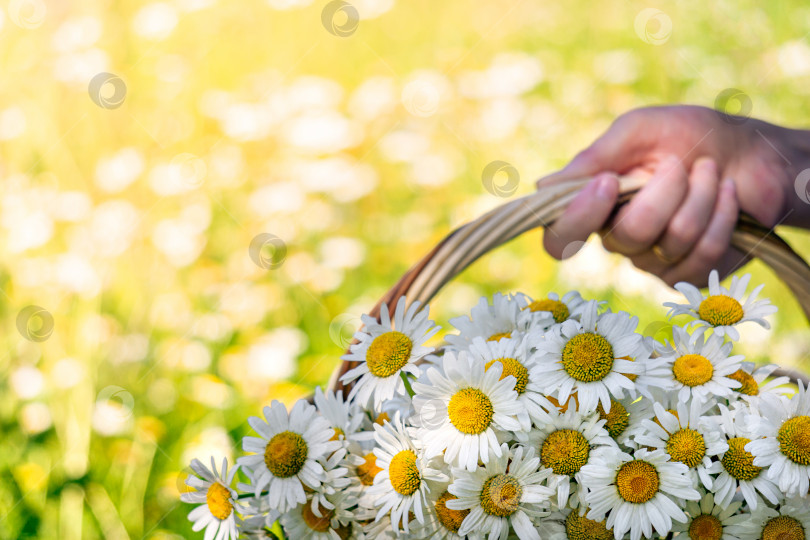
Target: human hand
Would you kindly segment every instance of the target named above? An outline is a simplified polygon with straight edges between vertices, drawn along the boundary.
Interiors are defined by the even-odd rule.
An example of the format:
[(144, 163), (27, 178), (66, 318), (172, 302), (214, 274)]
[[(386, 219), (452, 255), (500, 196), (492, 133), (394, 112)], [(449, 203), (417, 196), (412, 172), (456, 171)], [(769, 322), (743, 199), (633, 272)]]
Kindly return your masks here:
[[(571, 255), (568, 246), (586, 239), (592, 232), (601, 231), (605, 248), (628, 256), (637, 267), (657, 275), (671, 286), (680, 280), (705, 285), (710, 269), (717, 268), (723, 276), (746, 261), (746, 256), (730, 247), (731, 235), (741, 209), (770, 228), (779, 223), (808, 224), (807, 208), (796, 209), (793, 185), (798, 165), (808, 161), (807, 134), (752, 119), (730, 122), (713, 109), (691, 106), (670, 106), (638, 109), (620, 116), (600, 138), (580, 153), (563, 169), (538, 181), (538, 188), (592, 175), (594, 179), (578, 195), (566, 211), (544, 234), (544, 246), (555, 258)], [(618, 174), (644, 177), (647, 184), (610, 220), (618, 195)]]

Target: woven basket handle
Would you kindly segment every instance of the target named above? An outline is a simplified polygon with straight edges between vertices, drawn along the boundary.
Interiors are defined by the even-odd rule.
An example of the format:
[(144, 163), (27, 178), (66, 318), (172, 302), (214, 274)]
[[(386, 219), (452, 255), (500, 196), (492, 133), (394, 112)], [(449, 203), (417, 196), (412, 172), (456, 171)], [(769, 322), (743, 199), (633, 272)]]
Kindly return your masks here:
[[(368, 314), (379, 319), (380, 305), (396, 303), (399, 297), (405, 295), (409, 304), (417, 300), (424, 304), (430, 301), (441, 288), (481, 256), (527, 231), (552, 224), (568, 206), (577, 194), (591, 179), (585, 178), (547, 187), (526, 196), (507, 202), (476, 219), (454, 230), (416, 264), (386, 294)], [(763, 226), (748, 216), (742, 215), (732, 236), (731, 245), (744, 253), (760, 258), (772, 268), (792, 291), (808, 319), (810, 315), (810, 266), (784, 241), (771, 230)], [(626, 176), (620, 178), (619, 202), (617, 208), (628, 201), (645, 184), (643, 179)], [(334, 390), (345, 389), (339, 377), (357, 364), (344, 361), (329, 384)]]

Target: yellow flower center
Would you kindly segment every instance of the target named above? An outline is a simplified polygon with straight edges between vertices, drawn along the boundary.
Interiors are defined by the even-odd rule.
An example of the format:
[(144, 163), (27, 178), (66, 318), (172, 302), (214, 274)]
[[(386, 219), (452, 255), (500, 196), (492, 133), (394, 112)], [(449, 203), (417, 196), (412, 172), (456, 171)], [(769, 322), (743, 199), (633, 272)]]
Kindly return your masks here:
[(308, 501), (302, 505), (302, 519), (309, 528), (314, 531), (324, 533), (328, 531), (330, 527), (330, 523), (333, 513), (333, 512), (319, 505), (319, 511), (322, 517), (316, 516), (311, 507), (311, 503)]
[(487, 341), (498, 341), (504, 338), (510, 338), (511, 336), (511, 332), (501, 332), (503, 333), (498, 333), (494, 334), (487, 339)]
[(581, 432), (570, 429), (558, 429), (547, 436), (540, 449), (540, 455), (543, 466), (552, 469), (555, 474), (574, 476), (588, 460), (590, 449), (588, 441)]
[(568, 319), (570, 315), (570, 313), (567, 305), (561, 301), (549, 299), (543, 299), (539, 300), (535, 300), (526, 307), (532, 312), (543, 311), (551, 312), (556, 323), (561, 323)]
[(385, 378), (394, 374), (409, 362), (413, 344), (410, 338), (406, 335), (400, 332), (394, 331), (390, 331), (375, 338), (370, 345), (366, 354), (366, 361), (370, 372), (376, 377)]
[(710, 361), (704, 356), (697, 354), (689, 354), (678, 357), (673, 364), (672, 371), (676, 380), (686, 386), (694, 387), (704, 384), (712, 378), (714, 369)]
[(450, 500), (454, 500), (459, 498), (445, 491), (437, 500), (434, 506), (439, 520), (445, 528), (452, 532), (457, 533), (463, 521), (470, 512), (470, 509), (460, 510), (454, 510), (446, 507), (446, 503)]
[(290, 431), (285, 431), (274, 435), (267, 445), (265, 451), (264, 460), (267, 467), (274, 476), (281, 478), (287, 478), (293, 476), (299, 472), (306, 461), (308, 453), (308, 447), (305, 441), (301, 435)]
[(337, 427), (333, 427), (334, 433), (333, 437), (329, 440), (332, 441), (340, 440), (340, 438), (342, 435), (345, 439), (345, 434), (343, 430), (341, 428)]
[(787, 516), (778, 516), (769, 520), (764, 527), (762, 533), (761, 540), (805, 540), (806, 537), (803, 525), (794, 518)]
[(566, 372), (574, 379), (581, 382), (594, 382), (605, 378), (611, 371), (614, 361), (613, 349), (609, 342), (601, 335), (593, 333), (581, 333), (571, 338), (564, 347), (562, 353), (562, 364)]
[(389, 479), (395, 491), (406, 496), (412, 495), (418, 488), (421, 481), (421, 477), (416, 462), (416, 454), (411, 450), (403, 450), (394, 455), (389, 466)]
[(391, 421), (389, 415), (385, 412), (381, 412), (377, 417), (375, 420), (375, 424), (382, 425), (387, 421)]
[(740, 393), (751, 396), (755, 396), (759, 394), (759, 387), (757, 382), (752, 375), (742, 369), (738, 369), (737, 371), (729, 375), (728, 378), (740, 382), (742, 386), (734, 390)]
[(689, 527), (688, 532), (690, 540), (721, 540), (723, 532), (722, 522), (716, 517), (710, 514), (702, 514), (693, 519)]
[(522, 495), (523, 489), (515, 477), (505, 474), (498, 474), (487, 479), (483, 485), (480, 495), (480, 502), (483, 510), (488, 514), (500, 517), (506, 517), (511, 515), (518, 509)]
[(460, 432), (467, 434), (479, 434), (485, 431), (490, 425), (494, 412), (491, 401), (481, 390), (473, 388), (465, 388), (456, 392), (451, 398), (448, 405), (448, 415), (451, 422)]
[(369, 486), (373, 485), (374, 479), (376, 476), (382, 469), (376, 465), (376, 456), (371, 452), (364, 456), (365, 462), (357, 466), (357, 473), (360, 480), (363, 485)]
[(575, 508), (567, 517), (565, 521), (566, 536), (568, 540), (612, 540), (614, 535), (612, 529), (607, 529), (605, 519), (600, 522), (588, 519), (583, 515), (579, 515), (579, 513)]
[(701, 319), (709, 323), (714, 326), (723, 326), (732, 325), (740, 321), (744, 317), (744, 312), (740, 303), (735, 299), (725, 295), (712, 295), (703, 300), (698, 309), (698, 313)]
[(617, 473), (615, 481), (619, 495), (625, 501), (638, 504), (645, 503), (653, 498), (659, 490), (659, 475), (656, 468), (651, 463), (641, 460), (633, 460), (623, 464)]
[(629, 414), (623, 404), (611, 398), (611, 403), (610, 412), (605, 413), (604, 409), (600, 403), (597, 407), (600, 419), (606, 421), (604, 427), (610, 436), (615, 439), (621, 435), (625, 431), (629, 424)]
[(810, 465), (810, 416), (796, 416), (785, 421), (779, 429), (777, 436), (777, 440), (780, 444), (780, 451), (789, 459), (795, 463), (805, 466)]
[(227, 519), (231, 514), (233, 510), (233, 506), (230, 500), (231, 494), (229, 490), (222, 484), (218, 482), (214, 482), (209, 487), (206, 494), (206, 500), (208, 508), (212, 515), (217, 519), (221, 521)]
[(728, 440), (729, 449), (724, 455), (721, 461), (726, 471), (733, 477), (738, 480), (752, 480), (760, 474), (761, 468), (753, 465), (754, 456), (749, 452), (744, 449), (745, 445), (750, 442), (750, 439), (742, 437), (735, 437)]
[(672, 461), (680, 461), (688, 467), (693, 468), (701, 464), (706, 454), (706, 449), (704, 437), (698, 431), (687, 428), (683, 428), (671, 434), (666, 444), (666, 451), (670, 456)]
[(511, 358), (500, 358), (489, 361), (485, 366), (486, 371), (496, 362), (502, 363), (503, 368), (500, 380), (510, 375), (514, 376), (516, 380), (515, 390), (518, 394), (522, 394), (525, 390), (528, 382), (528, 371), (517, 359)]

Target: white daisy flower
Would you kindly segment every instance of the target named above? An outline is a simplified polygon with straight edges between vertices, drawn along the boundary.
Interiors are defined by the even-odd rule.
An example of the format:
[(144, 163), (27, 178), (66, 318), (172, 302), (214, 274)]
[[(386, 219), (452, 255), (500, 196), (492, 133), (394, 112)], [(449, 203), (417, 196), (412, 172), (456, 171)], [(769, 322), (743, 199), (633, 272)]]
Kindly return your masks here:
[(554, 494), (554, 490), (542, 484), (551, 471), (538, 469), (540, 462), (533, 449), (518, 445), (512, 451), (504, 442), (498, 457), (471, 472), (460, 469), (454, 470), (454, 481), (447, 490), (458, 498), (446, 502), (447, 507), (454, 510), (471, 510), (464, 519), (458, 531), (459, 535), (486, 535), (489, 540), (506, 540), (511, 528), (520, 540), (541, 539), (531, 520), (548, 514), (549, 498)]
[(580, 470), (580, 479), (583, 486), (588, 489), (586, 500), (590, 509), (587, 514), (588, 519), (599, 521), (607, 516), (606, 527), (614, 529), (615, 539), (621, 539), (629, 530), (631, 540), (639, 540), (642, 534), (650, 538), (653, 529), (663, 537), (672, 529), (672, 520), (683, 522), (688, 518), (678, 505), (679, 500), (700, 500), (700, 494), (693, 488), (685, 464), (670, 461), (667, 454), (662, 450), (649, 451), (645, 449), (636, 450), (633, 456), (615, 449), (602, 449), (593, 461)]
[(287, 538), (306, 540), (341, 540), (349, 536), (354, 516), (350, 508), (356, 504), (356, 500), (344, 493), (339, 492), (329, 497), (331, 509), (320, 505), (313, 499), (308, 501), (285, 513), (281, 517), (281, 524)]
[(324, 392), (320, 386), (315, 389), (314, 403), (319, 413), (329, 424), (334, 431), (334, 440), (339, 440), (345, 446), (356, 437), (369, 439), (374, 437), (371, 431), (364, 432), (360, 431), (366, 417), (356, 404), (343, 400), (343, 391), (338, 391), (337, 393), (330, 391)]
[(752, 321), (767, 329), (771, 327), (764, 317), (778, 311), (767, 299), (755, 300), (764, 285), (760, 285), (754, 289), (745, 301), (743, 300), (750, 277), (749, 273), (740, 278), (734, 276), (729, 290), (719, 284), (719, 276), (717, 270), (712, 270), (709, 276), (709, 294), (704, 296), (697, 287), (685, 282), (676, 283), (675, 288), (685, 296), (689, 303), (683, 304), (668, 302), (663, 305), (670, 308), (668, 315), (671, 317), (683, 314), (691, 315), (699, 319), (689, 324), (715, 329), (715, 333), (721, 337), (725, 335), (734, 341), (739, 341), (739, 333), (735, 326), (746, 321)]
[(748, 520), (742, 526), (743, 530), (739, 535), (740, 540), (804, 540), (810, 537), (810, 507), (805, 499), (790, 499), (784, 504), (780, 505), (779, 510), (762, 505), (752, 513)]
[(675, 411), (667, 411), (658, 403), (654, 403), (655, 421), (646, 419), (643, 423), (646, 432), (635, 437), (636, 444), (650, 448), (663, 449), (670, 457), (671, 461), (682, 463), (688, 467), (690, 477), (696, 485), (698, 480), (709, 490), (712, 486), (712, 475), (720, 472), (722, 464), (711, 458), (728, 450), (728, 446), (717, 431), (715, 425), (701, 420), (708, 407), (694, 399), (689, 403), (679, 402)]
[[(604, 446), (616, 448), (616, 443), (603, 427), (605, 423), (597, 414), (583, 416), (571, 407), (564, 414), (554, 411), (545, 414), (543, 421), (535, 423), (537, 427), (529, 435), (527, 445), (538, 450), (541, 466), (552, 470), (548, 485), (556, 487), (558, 507), (565, 508), (572, 488), (576, 489), (577, 485), (574, 481), (582, 467), (588, 463), (597, 449)], [(584, 504), (584, 490), (577, 492), (580, 503)]]
[(250, 486), (258, 497), (266, 488), (268, 505), (282, 513), (306, 501), (304, 488), (317, 489), (326, 478), (323, 466), (319, 461), (339, 448), (342, 442), (332, 439), (334, 433), (327, 421), (318, 415), (315, 407), (300, 399), (287, 415), (286, 407), (275, 399), (270, 406), (263, 409), (265, 421), (258, 417), (249, 417), (248, 422), (261, 437), (243, 437), (243, 449), (254, 454), (238, 458), (238, 463), (252, 472), (254, 485)]
[(723, 397), (730, 396), (734, 388), (740, 388), (741, 383), (729, 376), (740, 369), (743, 357), (739, 355), (729, 356), (733, 344), (725, 341), (718, 335), (707, 336), (702, 332), (697, 331), (690, 334), (682, 328), (674, 326), (672, 343), (660, 351), (661, 357), (653, 360), (669, 368), (669, 379), (672, 390), (677, 392), (678, 401), (687, 401), (693, 398), (703, 402), (718, 396)]
[(405, 373), (418, 377), (419, 369), (415, 362), (434, 350), (430, 347), (423, 346), (425, 342), (439, 330), (429, 318), (429, 307), (420, 311), (420, 302), (415, 302), (406, 309), (406, 300), (403, 295), (397, 303), (393, 319), (389, 315), (388, 305), (382, 304), (380, 311), (380, 322), (367, 315), (362, 316), (363, 327), (353, 336), (358, 342), (351, 345), (350, 352), (342, 357), (343, 361), (359, 362), (358, 366), (350, 370), (341, 377), (341, 382), (346, 383), (356, 381), (348, 397), (350, 401), (356, 400), (362, 407), (368, 407), (371, 402), (375, 410), (379, 411), (383, 403), (397, 395), (406, 395), (406, 388), (400, 374)]
[(444, 373), (435, 367), (429, 369), (425, 377), (413, 383), (415, 416), (411, 420), (419, 429), (419, 438), (425, 442), (427, 455), (432, 457), (444, 453), (444, 462), (475, 471), (479, 461), (486, 463), (490, 460), (490, 454), (501, 457), (501, 439), (510, 439), (509, 431), (521, 431), (521, 425), (516, 416), (523, 408), (514, 389), (516, 382), (514, 375), (501, 378), (503, 366), (501, 362), (494, 362), (487, 370), (484, 363), (474, 359), (465, 351), (460, 351), (457, 355), (447, 350), (443, 359)]
[(522, 407), (517, 416), (522, 430), (528, 432), (531, 426), (531, 418), (545, 417), (545, 411), (553, 407), (550, 401), (540, 393), (543, 374), (535, 368), (537, 364), (537, 356), (530, 353), (529, 339), (525, 336), (521, 339), (508, 339), (496, 341), (485, 341), (479, 337), (474, 338), (469, 347), (468, 352), (471, 359), (484, 365), (486, 372), (498, 363), (502, 369), (500, 380), (510, 376), (515, 378), (514, 389), (517, 393), (517, 398)]
[(210, 470), (197, 459), (192, 459), (191, 468), (198, 476), (191, 475), (186, 480), (186, 484), (196, 490), (181, 494), (181, 501), (200, 505), (188, 514), (189, 521), (194, 522), (192, 530), (196, 532), (205, 528), (205, 540), (235, 540), (237, 536), (236, 518), (234, 510), (235, 503), (238, 499), (237, 492), (230, 487), (239, 466), (228, 469), (227, 460), (223, 459), (221, 469), (217, 469), (213, 456)]
[(767, 476), (759, 466), (754, 465), (754, 455), (745, 448), (757, 435), (752, 428), (748, 412), (739, 406), (730, 410), (722, 404), (719, 407), (720, 415), (712, 418), (723, 435), (729, 448), (724, 454), (719, 455), (722, 469), (713, 482), (712, 490), (717, 504), (725, 508), (730, 504), (738, 489), (751, 509), (755, 511), (760, 501), (760, 494), (774, 505), (782, 497), (777, 487)]
[(500, 293), (494, 293), (491, 305), (487, 297), (481, 297), (477, 305), (472, 308), (470, 315), (460, 316), (449, 320), (450, 324), (460, 332), (445, 336), (446, 341), (450, 344), (450, 349), (463, 350), (469, 346), (474, 338), (481, 337), (486, 340), (497, 341), (501, 339), (515, 337), (526, 330), (529, 320), (525, 317), (521, 317), (521, 308), (528, 303), (521, 294), (507, 296)]
[(767, 477), (778, 485), (779, 489), (789, 497), (806, 495), (810, 489), (810, 393), (799, 380), (799, 391), (790, 398), (769, 396), (758, 401), (758, 408), (761, 416), (755, 423), (755, 433), (759, 438), (748, 443), (745, 448), (754, 456), (753, 465), (766, 468)]
[(417, 442), (407, 432), (411, 428), (406, 428), (398, 416), (391, 422), (387, 422), (382, 427), (375, 425), (375, 440), (378, 446), (373, 450), (376, 457), (376, 466), (382, 469), (374, 476), (374, 483), (368, 490), (368, 495), (377, 497), (375, 504), (380, 507), (376, 515), (377, 520), (390, 513), (393, 529), (398, 533), (398, 524), (402, 523), (404, 532), (409, 533), (408, 512), (413, 512), (418, 523), (424, 523), (424, 512), (426, 504), (426, 497), (430, 490), (428, 482), (448, 482), (447, 476), (438, 469), (433, 467), (430, 459), (426, 458), (423, 449), (417, 446)]
[(687, 502), (686, 509), (689, 518), (687, 522), (674, 524), (673, 531), (680, 533), (679, 537), (687, 537), (693, 540), (743, 540), (740, 536), (744, 529), (743, 524), (752, 518), (749, 513), (740, 511), (743, 501), (735, 501), (725, 508), (715, 504), (713, 494), (709, 492), (704, 494), (699, 502), (693, 501)]
[[(531, 328), (547, 328), (553, 324), (559, 324), (571, 318), (578, 319), (586, 303), (578, 291), (569, 291), (561, 298), (556, 292), (549, 293), (547, 297), (535, 300), (524, 295), (519, 299), (526, 304), (523, 307), (524, 312), (530, 313), (532, 317)], [(549, 322), (549, 314), (552, 320)]]
[(540, 359), (537, 369), (544, 374), (543, 393), (556, 397), (559, 402), (565, 402), (572, 393), (576, 391), (580, 411), (586, 414), (596, 410), (599, 403), (609, 412), (611, 395), (621, 400), (625, 391), (635, 386), (626, 374), (640, 374), (644, 367), (627, 359), (638, 355), (642, 336), (633, 332), (639, 320), (624, 313), (607, 313), (597, 316), (597, 303), (591, 300), (583, 309), (580, 322), (570, 319), (546, 332), (545, 340), (536, 343)]
[(766, 380), (780, 367), (774, 363), (756, 368), (754, 362), (742, 362), (741, 368), (736, 372), (727, 377), (739, 381), (742, 387), (734, 389), (734, 394), (748, 402), (752, 403), (765, 395), (777, 396), (792, 393), (791, 387), (787, 386), (790, 381), (789, 377), (785, 376), (776, 377), (770, 380)]

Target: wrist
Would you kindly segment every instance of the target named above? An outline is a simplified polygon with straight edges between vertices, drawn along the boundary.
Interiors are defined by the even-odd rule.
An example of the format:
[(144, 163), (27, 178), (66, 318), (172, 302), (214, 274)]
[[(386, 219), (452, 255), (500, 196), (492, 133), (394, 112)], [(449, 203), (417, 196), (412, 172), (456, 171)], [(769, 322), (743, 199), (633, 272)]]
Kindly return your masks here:
[(788, 129), (785, 135), (786, 145), (789, 151), (786, 157), (789, 163), (786, 169), (786, 208), (790, 214), (784, 223), (810, 229), (810, 130)]
[[(782, 224), (806, 228), (810, 228), (810, 130), (788, 128), (757, 120), (747, 125), (748, 151), (760, 156), (757, 160), (761, 168), (753, 177), (760, 186), (758, 204), (779, 203), (780, 208), (768, 208), (766, 214), (770, 215), (769, 219), (759, 219), (767, 225)], [(769, 191), (766, 187), (769, 183), (774, 197), (766, 196)], [(773, 190), (778, 191), (782, 195), (777, 197)]]

